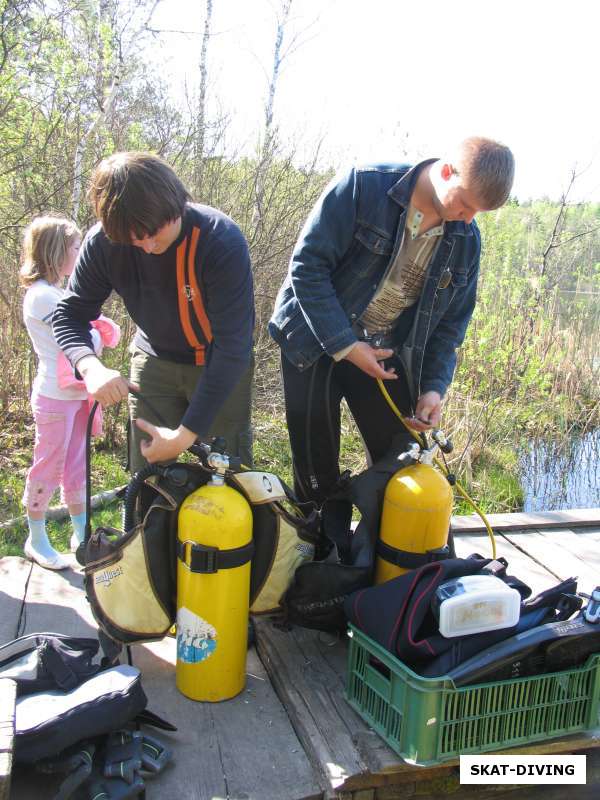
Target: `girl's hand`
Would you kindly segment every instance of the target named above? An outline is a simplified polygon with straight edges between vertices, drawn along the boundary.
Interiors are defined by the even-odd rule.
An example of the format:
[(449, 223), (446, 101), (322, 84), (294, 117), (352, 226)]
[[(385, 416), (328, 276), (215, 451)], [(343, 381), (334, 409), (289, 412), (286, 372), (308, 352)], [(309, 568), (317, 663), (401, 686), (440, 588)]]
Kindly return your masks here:
[(130, 387), (138, 390), (137, 385), (129, 383), (118, 371), (105, 367), (96, 356), (88, 355), (79, 360), (76, 366), (82, 376), (87, 392), (104, 407), (114, 404), (127, 397)]

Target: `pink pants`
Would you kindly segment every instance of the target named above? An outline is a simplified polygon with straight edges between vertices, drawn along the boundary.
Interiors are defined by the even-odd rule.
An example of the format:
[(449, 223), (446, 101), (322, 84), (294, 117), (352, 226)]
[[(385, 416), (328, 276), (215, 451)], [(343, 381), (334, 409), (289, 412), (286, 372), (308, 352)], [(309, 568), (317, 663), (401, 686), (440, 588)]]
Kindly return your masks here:
[(23, 503), (28, 508), (35, 511), (47, 511), (52, 496), (57, 488), (61, 486), (61, 501), (69, 505), (79, 504), (85, 502), (85, 433), (89, 409), (87, 397), (77, 400), (56, 400), (34, 393), (31, 398), (31, 402), (36, 428), (33, 463), (27, 474)]

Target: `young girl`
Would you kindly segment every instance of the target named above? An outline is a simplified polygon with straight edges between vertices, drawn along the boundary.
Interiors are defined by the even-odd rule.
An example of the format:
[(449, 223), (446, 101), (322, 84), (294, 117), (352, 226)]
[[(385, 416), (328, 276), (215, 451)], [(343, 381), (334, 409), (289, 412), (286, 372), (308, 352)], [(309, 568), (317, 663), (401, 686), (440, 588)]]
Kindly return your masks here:
[(84, 537), (85, 517), (85, 432), (89, 408), (86, 394), (77, 386), (62, 389), (57, 378), (57, 367), (60, 351), (52, 335), (51, 320), (56, 306), (63, 294), (62, 282), (72, 273), (80, 245), (81, 235), (75, 224), (64, 218), (46, 216), (36, 218), (25, 231), (20, 276), (22, 285), (27, 287), (23, 305), (24, 322), (39, 360), (38, 370), (34, 381), (31, 402), (36, 428), (33, 463), (27, 474), (23, 502), (27, 509), (29, 535), (24, 546), (25, 555), (43, 567), (55, 570), (63, 569), (70, 564), (48, 541), (45, 524), (45, 514), (55, 489), (60, 485), (62, 501), (67, 503), (73, 526), (70, 549), (75, 549)]

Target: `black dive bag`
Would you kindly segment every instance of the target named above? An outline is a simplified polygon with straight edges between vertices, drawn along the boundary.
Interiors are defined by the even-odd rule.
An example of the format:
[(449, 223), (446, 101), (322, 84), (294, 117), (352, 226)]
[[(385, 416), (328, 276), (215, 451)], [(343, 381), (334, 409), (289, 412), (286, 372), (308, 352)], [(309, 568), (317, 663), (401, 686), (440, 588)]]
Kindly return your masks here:
[(119, 665), (99, 672), (67, 692), (55, 690), (26, 695), (17, 700), (15, 712), (15, 736), (14, 743), (15, 761), (33, 764), (41, 759), (53, 756), (79, 741), (103, 735), (125, 726), (137, 717), (146, 707), (147, 699), (141, 685), (141, 675), (138, 669), (129, 665)]
[(15, 639), (0, 646), (0, 678), (10, 678), (17, 682), (17, 694), (21, 696), (51, 689), (70, 690), (98, 672), (101, 667), (92, 661), (99, 649), (98, 639), (68, 636), (56, 633), (31, 633)]
[(10, 679), (16, 682), (16, 694), (14, 744), (15, 762), (31, 763), (53, 756), (83, 739), (104, 735), (129, 723), (145, 709), (147, 700), (141, 685), (141, 677), (138, 669), (127, 665), (104, 669), (104, 664), (92, 661), (99, 651), (99, 642), (95, 639), (45, 632), (25, 635), (0, 646), (0, 679)]
[[(429, 678), (450, 674), (454, 668), (488, 648), (491, 655), (485, 663), (488, 668), (495, 656), (501, 653), (501, 642), (512, 637), (517, 644), (527, 636), (526, 632), (557, 621), (567, 619), (578, 605), (571, 602), (577, 590), (577, 581), (572, 577), (530, 598), (531, 589), (519, 579), (506, 573), (507, 562), (501, 558), (494, 560), (475, 554), (466, 559), (458, 558), (430, 564), (378, 585), (359, 590), (346, 598), (345, 607), (349, 621), (419, 674)], [(449, 638), (440, 633), (437, 619), (432, 609), (432, 602), (437, 588), (449, 579), (478, 574), (492, 574), (518, 591), (521, 596), (520, 620), (514, 627)], [(558, 625), (569, 625), (560, 621)]]

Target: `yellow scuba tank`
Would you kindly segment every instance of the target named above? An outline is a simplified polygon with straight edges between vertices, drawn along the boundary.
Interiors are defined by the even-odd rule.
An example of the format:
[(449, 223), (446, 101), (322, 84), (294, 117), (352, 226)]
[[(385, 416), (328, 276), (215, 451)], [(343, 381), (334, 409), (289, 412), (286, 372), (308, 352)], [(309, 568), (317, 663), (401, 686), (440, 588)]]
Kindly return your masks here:
[(375, 573), (375, 583), (379, 584), (396, 577), (420, 565), (415, 558), (411, 566), (411, 554), (424, 554), (446, 548), (453, 503), (453, 493), (448, 481), (432, 464), (433, 452), (429, 450), (422, 451), (418, 444), (414, 444), (405, 456), (405, 462), (409, 464), (395, 473), (386, 486), (381, 519)]
[[(224, 467), (209, 483), (190, 494), (181, 505), (178, 521), (177, 604), (177, 649), (176, 686), (184, 695), (194, 700), (214, 702), (231, 698), (241, 692), (245, 685), (250, 579), (250, 562), (252, 555), (252, 510), (242, 494), (224, 484)], [(229, 464), (227, 458), (220, 456), (221, 465)]]

